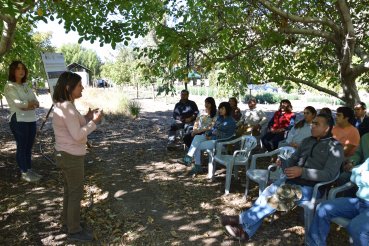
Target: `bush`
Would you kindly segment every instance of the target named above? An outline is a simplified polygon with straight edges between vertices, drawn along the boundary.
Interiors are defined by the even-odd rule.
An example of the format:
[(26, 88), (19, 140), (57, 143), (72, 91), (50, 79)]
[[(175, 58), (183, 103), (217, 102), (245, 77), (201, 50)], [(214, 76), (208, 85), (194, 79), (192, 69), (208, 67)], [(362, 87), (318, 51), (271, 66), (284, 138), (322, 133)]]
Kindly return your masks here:
[(300, 98), (298, 94), (284, 94), (283, 97), (283, 99), (287, 99), (291, 101), (294, 100), (299, 100)]
[(345, 105), (345, 103), (343, 101), (333, 97), (323, 96), (312, 96), (307, 98), (307, 102), (316, 102), (328, 104), (339, 105)]
[(141, 104), (137, 101), (129, 101), (128, 106), (128, 110), (131, 115), (135, 118), (137, 118), (140, 113), (142, 108)]
[[(188, 90), (190, 94), (190, 96), (193, 95), (212, 97), (215, 97), (216, 95), (216, 90), (215, 88), (202, 86), (203, 87), (197, 86), (188, 86)], [(176, 86), (176, 92), (178, 95), (180, 91), (184, 89), (184, 86), (180, 85), (182, 86)]]
[(247, 103), (250, 97), (252, 97), (256, 98), (257, 102), (263, 104), (272, 104), (279, 103), (281, 101), (281, 97), (277, 94), (269, 93), (264, 93), (254, 96), (246, 95), (244, 99), (244, 102)]

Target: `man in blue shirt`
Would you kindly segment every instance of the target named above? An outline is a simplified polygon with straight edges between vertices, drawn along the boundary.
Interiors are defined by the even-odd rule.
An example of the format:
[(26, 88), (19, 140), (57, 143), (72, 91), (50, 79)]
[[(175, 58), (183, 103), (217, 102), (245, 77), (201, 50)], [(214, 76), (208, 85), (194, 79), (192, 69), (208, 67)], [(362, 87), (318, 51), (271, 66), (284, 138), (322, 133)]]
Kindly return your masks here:
[(171, 124), (169, 132), (167, 150), (175, 150), (175, 138), (177, 130), (184, 129), (184, 134), (189, 133), (193, 127), (193, 125), (199, 112), (198, 108), (195, 102), (188, 99), (190, 93), (186, 90), (181, 90), (181, 100), (176, 104), (174, 108), (173, 115), (174, 122)]

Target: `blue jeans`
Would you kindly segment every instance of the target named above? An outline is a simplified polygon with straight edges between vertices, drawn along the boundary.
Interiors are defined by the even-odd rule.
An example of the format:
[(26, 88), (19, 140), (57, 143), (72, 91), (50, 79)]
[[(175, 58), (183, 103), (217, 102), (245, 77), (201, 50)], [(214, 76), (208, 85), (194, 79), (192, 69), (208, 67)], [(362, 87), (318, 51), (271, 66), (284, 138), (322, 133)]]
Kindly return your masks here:
[[(267, 204), (267, 198), (273, 195), (277, 191), (278, 187), (285, 183), (289, 183), (294, 184), (286, 179), (285, 176), (276, 181), (265, 189), (259, 197), (255, 202), (251, 208), (245, 211), (240, 214), (240, 223), (243, 229), (248, 235), (251, 238), (256, 232), (262, 223), (264, 218), (274, 213), (277, 210)], [(302, 196), (300, 200), (295, 203), (299, 204), (299, 201), (306, 201), (311, 200), (312, 195), (313, 191), (313, 187), (309, 186), (304, 186), (300, 185), (302, 193)]]
[(16, 161), (18, 165), (22, 172), (27, 172), (28, 169), (31, 169), (31, 164), (32, 148), (35, 140), (36, 132), (36, 122), (18, 122), (16, 118), (15, 112), (11, 118), (10, 124), (10, 128), (15, 138), (17, 148), (16, 153)]
[(318, 206), (311, 226), (308, 233), (308, 245), (313, 246), (317, 245), (322, 246), (326, 246), (326, 239), (329, 232), (331, 219), (337, 217), (343, 217), (352, 220), (346, 228), (353, 240), (353, 245), (358, 246), (369, 246), (369, 201), (358, 198), (341, 197), (323, 202)]

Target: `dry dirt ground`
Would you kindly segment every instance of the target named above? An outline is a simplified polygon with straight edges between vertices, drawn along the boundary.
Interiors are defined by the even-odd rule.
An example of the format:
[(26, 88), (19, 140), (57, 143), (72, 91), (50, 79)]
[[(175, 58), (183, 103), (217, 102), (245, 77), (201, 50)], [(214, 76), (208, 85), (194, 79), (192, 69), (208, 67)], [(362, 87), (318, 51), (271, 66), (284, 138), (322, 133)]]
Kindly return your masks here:
[[(230, 239), (219, 222), (219, 215), (224, 214), (234, 215), (251, 206), (257, 195), (257, 187), (253, 185), (247, 201), (243, 200), (245, 177), (245, 171), (241, 168), (238, 180), (232, 180), (231, 195), (224, 196), (225, 170), (219, 168), (215, 182), (207, 182), (206, 173), (193, 178), (185, 175), (186, 167), (175, 161), (184, 155), (184, 151), (166, 152), (166, 134), (173, 104), (169, 105), (163, 102), (154, 102), (150, 99), (140, 100), (143, 107), (142, 115), (135, 120), (122, 115), (107, 115), (105, 124), (89, 136), (92, 147), (86, 157), (85, 186), (85, 196), (83, 201), (82, 218), (89, 227), (93, 229), (95, 240), (92, 245), (303, 245), (304, 235), (303, 222), (298, 208), (284, 216), (276, 215), (273, 223), (268, 219), (253, 238), (248, 242), (243, 244)], [(53, 148), (53, 134), (50, 119), (38, 136), (34, 149), (33, 166), (43, 177), (38, 183), (32, 184), (21, 181), (20, 176), (15, 160), (15, 145), (6, 120), (7, 110), (5, 106), (0, 115), (0, 136), (1, 140), (0, 153), (0, 245), (66, 245), (72, 243), (67, 241), (65, 233), (61, 231), (60, 219), (62, 200), (62, 180), (58, 170), (52, 162)], [(344, 245), (349, 243), (345, 232), (334, 227), (328, 241), (328, 245)], [(38, 115), (45, 115), (50, 104), (45, 103), (38, 111)]]

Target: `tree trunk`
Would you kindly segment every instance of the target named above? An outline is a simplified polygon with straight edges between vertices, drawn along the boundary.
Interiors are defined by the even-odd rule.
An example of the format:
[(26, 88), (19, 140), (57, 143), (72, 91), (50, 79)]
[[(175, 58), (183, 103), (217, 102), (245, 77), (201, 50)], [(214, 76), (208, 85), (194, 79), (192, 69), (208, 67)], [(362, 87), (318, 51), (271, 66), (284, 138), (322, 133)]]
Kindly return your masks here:
[(11, 48), (13, 43), (16, 30), (17, 21), (14, 17), (10, 16), (2, 16), (3, 27), (2, 34), (0, 38), (0, 57), (3, 57)]
[(344, 101), (347, 105), (348, 106), (353, 108), (355, 104), (356, 103), (360, 101), (360, 99), (355, 81), (357, 79), (350, 74), (345, 74), (347, 75), (341, 75), (341, 84), (343, 91), (343, 99)]
[(140, 98), (139, 97), (139, 85), (140, 84), (136, 83), (136, 99)]
[(155, 85), (153, 84), (151, 84), (152, 88), (152, 95), (154, 102), (155, 100)]

